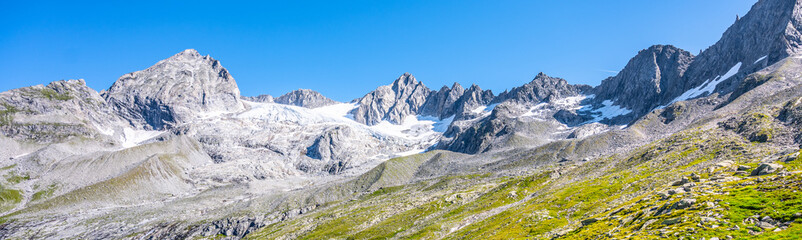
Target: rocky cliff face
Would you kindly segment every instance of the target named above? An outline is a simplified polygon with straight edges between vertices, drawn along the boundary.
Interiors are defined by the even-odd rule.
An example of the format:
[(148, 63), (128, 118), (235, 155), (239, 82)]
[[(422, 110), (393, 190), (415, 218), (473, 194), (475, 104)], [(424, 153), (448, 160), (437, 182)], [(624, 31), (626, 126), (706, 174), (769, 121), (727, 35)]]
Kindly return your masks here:
[(40, 143), (52, 143), (64, 141), (75, 137), (100, 138), (101, 132), (113, 131), (111, 128), (125, 122), (109, 110), (106, 101), (94, 90), (86, 86), (84, 80), (63, 80), (50, 83), (46, 86), (40, 85), (22, 88), (0, 93), (0, 129), (4, 136), (23, 141), (28, 141)]
[(402, 123), (407, 116), (415, 115), (420, 112), (427, 99), (433, 92), (420, 82), (415, 79), (410, 73), (405, 73), (388, 86), (381, 86), (372, 92), (357, 100), (359, 106), (351, 112), (357, 122), (363, 123), (369, 125), (374, 125), (384, 120), (397, 124)]
[(446, 118), (455, 114), (455, 110), (452, 106), (463, 96), (465, 89), (460, 84), (455, 82), (451, 88), (444, 86), (438, 91), (431, 94), (426, 101), (423, 107), (422, 114), (429, 116), (436, 116), (441, 118)]
[(304, 107), (310, 108), (314, 108), (332, 105), (339, 103), (335, 101), (330, 99), (315, 91), (307, 89), (298, 89), (300, 90), (295, 90), (274, 99), (276, 103), (299, 106)]
[(187, 121), (200, 114), (206, 113), (239, 111), (244, 108), (240, 100), (240, 93), (235, 81), (228, 71), (216, 60), (208, 56), (203, 56), (193, 49), (188, 49), (156, 64), (144, 70), (127, 74), (119, 78), (104, 95), (109, 104), (122, 116), (129, 120), (133, 126), (151, 129), (165, 129), (174, 124)]
[(688, 52), (670, 45), (655, 45), (640, 52), (628, 62), (626, 66), (616, 76), (606, 79), (592, 91), (597, 101), (611, 100), (615, 104), (633, 110), (634, 114), (640, 116), (650, 111), (664, 102), (669, 101), (676, 96), (665, 94), (683, 86), (682, 78), (694, 56)]
[[(791, 55), (799, 53), (802, 45), (802, 10), (802, 3), (795, 0), (761, 0), (744, 16), (740, 18), (730, 27), (726, 30), (721, 39), (712, 46), (700, 53), (689, 66), (682, 79), (682, 86), (666, 89), (665, 95), (686, 98), (696, 96), (680, 96), (698, 87), (710, 85), (708, 95), (714, 92), (725, 93), (732, 92), (746, 75), (755, 72)], [(661, 104), (667, 104), (678, 99), (664, 100)]]
[(491, 90), (483, 90), (477, 85), (474, 84), (464, 92), (464, 93), (455, 103), (452, 107), (456, 115), (454, 119), (459, 120), (472, 119), (481, 115), (473, 110), (488, 104), (495, 98)]

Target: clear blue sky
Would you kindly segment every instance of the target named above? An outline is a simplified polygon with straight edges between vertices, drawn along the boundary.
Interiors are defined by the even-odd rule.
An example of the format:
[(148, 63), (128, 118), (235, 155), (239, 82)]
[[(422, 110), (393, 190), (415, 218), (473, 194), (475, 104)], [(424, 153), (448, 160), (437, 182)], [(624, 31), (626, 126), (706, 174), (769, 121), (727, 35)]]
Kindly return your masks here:
[(184, 49), (191, 48), (220, 60), (236, 79), (243, 95), (270, 94), (276, 96), (298, 88), (311, 88), (339, 101), (347, 101), (359, 97), (380, 85), (387, 85), (404, 72), (410, 72), (433, 90), (456, 81), (466, 86), (475, 83), (496, 93), (528, 82), (539, 72), (566, 79), (570, 82), (594, 85), (622, 68), (637, 51), (655, 44), (672, 44), (696, 54), (714, 43), (734, 20), (736, 14), (744, 15), (756, 0), (588, 1), (482, 1), (383, 0), (379, 1), (265, 1), (261, 3), (244, 3), (236, 1), (193, 1), (183, 4), (172, 1), (128, 1), (124, 3), (60, 1), (56, 2), (5, 1), (0, 11), (0, 91), (65, 79), (84, 78), (89, 86), (99, 91), (108, 88), (120, 75), (143, 69)]

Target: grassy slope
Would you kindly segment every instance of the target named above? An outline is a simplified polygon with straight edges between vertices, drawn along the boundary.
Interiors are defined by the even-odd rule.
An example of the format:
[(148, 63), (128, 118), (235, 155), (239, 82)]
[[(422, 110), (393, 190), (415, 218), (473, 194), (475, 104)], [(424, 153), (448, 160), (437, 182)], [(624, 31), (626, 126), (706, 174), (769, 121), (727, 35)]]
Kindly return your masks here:
[[(790, 228), (777, 232), (757, 228), (752, 224), (743, 222), (745, 216), (768, 215), (775, 219), (793, 220), (795, 213), (802, 212), (798, 194), (800, 173), (794, 172), (773, 180), (745, 186), (743, 182), (755, 182), (756, 177), (731, 178), (736, 169), (713, 166), (717, 162), (729, 160), (754, 167), (761, 158), (779, 151), (769, 143), (754, 143), (735, 133), (717, 128), (686, 131), (647, 145), (628, 154), (593, 160), (582, 165), (555, 167), (535, 175), (515, 177), (471, 176), (451, 176), (404, 185), (380, 189), (347, 202), (342, 202), (290, 221), (276, 223), (251, 234), (251, 238), (357, 239), (412, 238), (483, 239), (550, 238), (557, 237), (576, 239), (613, 237), (652, 238), (662, 236), (715, 236), (752, 237), (752, 233), (762, 237), (789, 237), (800, 233), (802, 229), (794, 223)], [(693, 174), (701, 176), (700, 180), (690, 193), (674, 195), (666, 199), (656, 196), (657, 191), (677, 188), (669, 185), (683, 176)], [(683, 198), (693, 198), (698, 201), (693, 207), (660, 215), (654, 213), (663, 205), (670, 205)], [(717, 216), (715, 224), (701, 224), (702, 217)], [(599, 221), (583, 227), (581, 221), (591, 218)], [(787, 164), (789, 169), (795, 169), (800, 165), (798, 161)], [(668, 225), (663, 221), (679, 218), (679, 223)], [(740, 226), (738, 231), (727, 231), (736, 225)], [(705, 207), (709, 201), (713, 207)]]

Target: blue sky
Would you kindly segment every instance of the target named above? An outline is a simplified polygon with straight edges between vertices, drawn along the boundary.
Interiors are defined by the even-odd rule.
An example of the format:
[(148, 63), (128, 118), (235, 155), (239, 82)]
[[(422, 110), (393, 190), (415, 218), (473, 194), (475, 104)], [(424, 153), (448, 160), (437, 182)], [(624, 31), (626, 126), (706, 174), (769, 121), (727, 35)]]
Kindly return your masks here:
[(0, 11), (0, 91), (65, 79), (84, 78), (89, 86), (99, 91), (108, 88), (120, 75), (143, 69), (184, 49), (191, 48), (220, 60), (236, 79), (243, 95), (270, 94), (276, 96), (298, 88), (314, 89), (336, 100), (346, 101), (359, 97), (381, 85), (387, 85), (404, 72), (410, 72), (432, 89), (458, 82), (466, 86), (474, 83), (496, 93), (528, 82), (539, 72), (567, 79), (571, 83), (596, 84), (619, 70), (640, 50), (655, 44), (672, 44), (696, 54), (714, 43), (734, 20), (736, 14), (744, 15), (756, 0), (596, 1), (472, 1), (390, 0), (384, 1), (263, 1), (259, 3), (232, 1), (195, 1), (184, 3), (173, 1), (129, 1), (125, 4), (113, 3), (118, 1), (85, 2), (65, 1), (54, 2), (6, 1)]

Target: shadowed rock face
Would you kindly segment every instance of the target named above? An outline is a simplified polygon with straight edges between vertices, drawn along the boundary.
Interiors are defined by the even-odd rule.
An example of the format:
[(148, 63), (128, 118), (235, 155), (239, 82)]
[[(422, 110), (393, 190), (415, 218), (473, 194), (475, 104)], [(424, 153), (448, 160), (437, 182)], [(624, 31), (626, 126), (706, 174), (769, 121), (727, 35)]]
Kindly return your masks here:
[(598, 87), (594, 88), (593, 92), (596, 96), (595, 100), (600, 101), (612, 99), (613, 103), (632, 110), (635, 114), (640, 115), (644, 114), (657, 106), (667, 98), (674, 97), (664, 94), (672, 89), (680, 88), (683, 84), (681, 80), (684, 73), (693, 59), (693, 54), (670, 45), (656, 45), (641, 51), (629, 61), (627, 65), (616, 76), (605, 79)]
[(731, 87), (736, 85), (744, 76), (774, 63), (795, 53), (799, 53), (802, 48), (802, 33), (799, 32), (802, 27), (802, 3), (796, 0), (761, 0), (753, 6), (749, 12), (729, 27), (718, 42), (698, 55), (688, 68), (683, 78), (684, 86), (668, 89), (667, 94), (675, 96), (704, 82), (717, 76), (722, 75), (739, 62), (744, 64), (740, 74), (727, 83), (720, 85), (717, 90), (731, 91)]
[(453, 127), (445, 134), (454, 136), (452, 141), (441, 141), (437, 148), (458, 152), (473, 154), (484, 152), (490, 149), (493, 142), (502, 136), (508, 135), (513, 132), (516, 124), (515, 118), (522, 110), (519, 104), (508, 102), (499, 105), (494, 109), (490, 115), (473, 125), (464, 129), (460, 129)]
[(201, 56), (196, 50), (188, 49), (169, 58), (161, 61), (147, 69), (127, 74), (119, 78), (104, 95), (109, 104), (122, 116), (130, 121), (133, 126), (154, 129), (163, 129), (177, 123), (188, 121), (199, 113), (208, 112), (228, 112), (240, 110), (243, 106), (239, 99), (240, 92), (233, 77), (229, 73), (219, 62), (208, 56)]
[(318, 92), (312, 90), (306, 89), (298, 89), (278, 97), (273, 100), (277, 103), (305, 107), (310, 108), (314, 108), (326, 106), (336, 104), (337, 102), (328, 98), (324, 96)]
[(446, 86), (444, 86), (438, 91), (431, 94), (427, 100), (423, 107), (422, 114), (429, 116), (437, 116), (441, 118), (446, 118), (455, 114), (455, 109), (453, 108), (454, 104), (461, 98), (465, 91), (465, 90), (460, 84), (455, 82), (450, 89)]
[[(681, 49), (668, 45), (656, 45), (641, 51), (616, 76), (606, 79), (592, 91), (596, 96), (591, 102), (598, 107), (601, 102), (609, 100), (615, 105), (632, 110), (632, 114), (616, 119), (614, 123), (625, 124), (630, 122), (660, 106), (665, 106), (675, 101), (704, 96), (714, 93), (726, 94), (735, 91), (746, 76), (789, 56), (800, 53), (802, 48), (802, 34), (799, 30), (802, 26), (802, 3), (796, 0), (760, 0), (743, 18), (738, 18), (717, 43), (695, 56)], [(703, 86), (712, 90), (695, 93), (683, 99), (676, 99), (692, 89), (699, 89)], [(715, 81), (719, 82), (714, 86), (707, 86)], [(726, 76), (729, 71), (735, 75)]]

